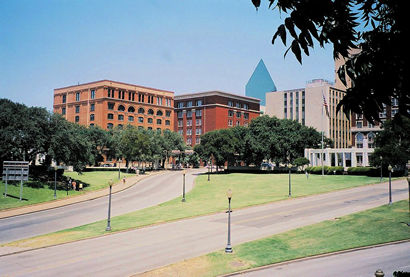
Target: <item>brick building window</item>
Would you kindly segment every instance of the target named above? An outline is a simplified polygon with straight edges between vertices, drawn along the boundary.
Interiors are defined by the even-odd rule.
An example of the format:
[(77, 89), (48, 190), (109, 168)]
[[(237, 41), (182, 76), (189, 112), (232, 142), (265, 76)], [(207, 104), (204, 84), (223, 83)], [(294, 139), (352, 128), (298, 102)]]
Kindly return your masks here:
[(158, 110), (156, 114), (158, 116), (163, 116), (163, 112), (160, 110)]
[(114, 117), (115, 116), (111, 113), (108, 113), (107, 116), (107, 118), (112, 120)]
[(249, 119), (249, 113), (244, 113), (244, 119)]
[(65, 93), (62, 97), (62, 103), (66, 103), (66, 95)]
[(228, 110), (228, 115), (229, 117), (233, 117), (234, 113), (232, 110)]
[(90, 110), (91, 112), (95, 111), (95, 105), (96, 104), (92, 103), (90, 105)]
[(65, 115), (66, 113), (66, 108), (64, 106), (62, 109), (62, 115)]
[(193, 117), (192, 116), (192, 111), (187, 111), (186, 113), (186, 117), (189, 118)]
[(166, 120), (165, 123), (165, 125), (169, 126), (170, 124), (170, 120)]
[(195, 113), (196, 118), (197, 117), (201, 117), (202, 115), (202, 110), (196, 110)]
[(131, 105), (128, 109), (128, 112), (133, 113), (135, 112), (135, 108), (132, 106)]
[(114, 110), (114, 108), (115, 104), (110, 102), (108, 104), (108, 110)]
[(202, 106), (202, 100), (197, 100), (196, 102), (196, 106)]
[(76, 92), (76, 101), (80, 101), (80, 92)]
[(202, 124), (202, 120), (200, 119), (196, 119), (196, 126), (201, 126)]
[(142, 117), (138, 117), (138, 121), (139, 123), (143, 123), (144, 122), (144, 118)]
[(233, 121), (232, 120), (228, 120), (228, 126), (233, 126)]
[(148, 110), (148, 115), (154, 115), (154, 111), (151, 109)]
[(124, 115), (120, 115), (122, 114), (118, 115), (118, 120), (123, 121), (124, 119)]
[(113, 123), (108, 123), (107, 126), (108, 129), (112, 129), (113, 127)]
[(91, 90), (91, 96), (90, 94), (91, 99), (95, 99), (95, 90)]
[(183, 120), (178, 120), (178, 127), (183, 127)]
[(129, 122), (133, 122), (134, 121), (134, 117), (132, 116), (128, 116), (128, 120)]
[(76, 105), (78, 106), (75, 106), (75, 113), (79, 113), (80, 111), (80, 106)]
[(171, 115), (171, 111), (166, 111), (166, 117), (170, 117)]
[(94, 121), (95, 117), (95, 115), (94, 114), (90, 114), (90, 121)]
[(152, 118), (148, 118), (148, 123), (151, 124), (153, 123), (153, 119)]
[(125, 107), (123, 105), (119, 105), (118, 107), (118, 111), (125, 111)]
[(78, 123), (80, 118), (78, 117), (80, 116), (75, 116), (75, 122)]
[(163, 124), (162, 123), (162, 120), (161, 119), (157, 119), (156, 123), (159, 125)]
[(138, 111), (139, 114), (144, 114), (145, 112), (146, 111), (142, 108), (139, 108)]

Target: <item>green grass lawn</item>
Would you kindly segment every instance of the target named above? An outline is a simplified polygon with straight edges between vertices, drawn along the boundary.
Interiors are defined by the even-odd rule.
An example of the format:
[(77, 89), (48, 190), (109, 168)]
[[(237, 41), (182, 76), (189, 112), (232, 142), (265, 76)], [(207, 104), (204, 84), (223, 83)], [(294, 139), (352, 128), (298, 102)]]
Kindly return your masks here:
[[(4, 182), (0, 182), (0, 210), (1, 210), (35, 204), (54, 200), (54, 189), (49, 189), (46, 183), (43, 188), (33, 188), (26, 185), (23, 186), (23, 201), (19, 201), (20, 189), (20, 183), (14, 184), (8, 184), (7, 193), (9, 197), (4, 197), (5, 187)], [(84, 172), (81, 176), (76, 172), (65, 172), (64, 175), (83, 182), (90, 184), (90, 186), (84, 187), (83, 191), (75, 191), (71, 190), (68, 192), (68, 196), (65, 190), (57, 190), (57, 199), (62, 199), (67, 197), (70, 197), (84, 193), (88, 191), (98, 190), (108, 186), (108, 180), (112, 178), (114, 182), (118, 180), (118, 172), (112, 171), (95, 171), (93, 172)], [(120, 173), (122, 177), (132, 176), (133, 174)]]
[[(223, 211), (227, 209), (226, 189), (231, 188), (233, 192), (232, 207), (234, 209), (271, 202), (288, 198), (288, 174), (230, 174), (212, 175), (209, 183), (206, 175), (199, 176), (196, 180), (196, 184), (193, 190), (186, 194), (186, 202), (182, 203), (180, 197), (162, 204), (112, 218), (111, 222), (112, 232), (120, 231), (155, 224), (190, 217)], [(321, 193), (379, 182), (379, 178), (374, 178), (362, 176), (327, 176), (311, 175), (308, 180), (302, 174), (293, 174), (292, 179), (292, 197), (297, 197)], [(37, 247), (93, 237), (105, 234), (106, 220), (97, 222), (18, 242), (14, 243), (14, 246)]]
[(342, 217), (338, 220), (329, 220), (316, 224), (296, 229), (262, 239), (233, 246), (234, 253), (228, 255), (222, 250), (181, 262), (147, 273), (146, 276), (215, 276), (237, 271), (304, 257), (343, 250), (405, 239), (410, 239), (410, 227), (401, 222), (410, 222), (408, 207), (408, 201), (399, 201), (390, 206), (386, 205), (376, 208)]

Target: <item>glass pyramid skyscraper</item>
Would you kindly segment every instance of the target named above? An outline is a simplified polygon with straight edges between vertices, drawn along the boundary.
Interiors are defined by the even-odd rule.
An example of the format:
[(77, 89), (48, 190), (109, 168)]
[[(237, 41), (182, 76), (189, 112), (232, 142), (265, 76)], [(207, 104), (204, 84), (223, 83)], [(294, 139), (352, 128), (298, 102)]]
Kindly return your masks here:
[(251, 97), (257, 98), (261, 100), (261, 105), (265, 107), (265, 96), (266, 92), (271, 92), (277, 90), (275, 85), (262, 59), (261, 59), (255, 69), (247, 84), (246, 83), (245, 95)]

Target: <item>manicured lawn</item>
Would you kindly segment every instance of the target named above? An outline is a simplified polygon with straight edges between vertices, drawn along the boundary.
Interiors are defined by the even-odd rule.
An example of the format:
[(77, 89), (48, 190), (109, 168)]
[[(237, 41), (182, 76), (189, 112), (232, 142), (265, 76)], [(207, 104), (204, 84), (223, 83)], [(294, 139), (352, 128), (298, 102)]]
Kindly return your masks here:
[[(20, 189), (20, 183), (14, 184), (16, 185), (8, 184), (7, 192), (8, 197), (4, 197), (5, 187), (4, 183), (0, 181), (0, 210), (35, 204), (54, 200), (54, 189), (49, 189), (46, 183), (43, 188), (36, 188), (28, 187), (27, 184), (23, 186), (23, 201), (19, 201)], [(84, 172), (81, 176), (76, 172), (66, 172), (65, 175), (74, 179), (90, 184), (90, 186), (84, 188), (83, 191), (76, 191), (70, 190), (68, 193), (68, 197), (65, 190), (57, 190), (57, 199), (61, 199), (81, 194), (89, 191), (101, 189), (108, 186), (108, 180), (112, 178), (114, 182), (118, 181), (118, 172), (112, 171), (95, 171), (93, 172)], [(121, 173), (121, 177), (127, 176), (131, 176), (134, 174), (129, 174)]]
[[(207, 175), (198, 176), (194, 189), (186, 195), (187, 202), (182, 203), (180, 197), (156, 206), (115, 217), (111, 219), (112, 232), (130, 229), (179, 219), (223, 211), (227, 209), (226, 189), (231, 188), (233, 192), (232, 208), (234, 209), (271, 202), (288, 198), (288, 174), (223, 174), (211, 176), (211, 181), (207, 182)], [(305, 175), (296, 174), (292, 176), (292, 197), (304, 196), (379, 182), (379, 178), (373, 178), (361, 176), (325, 176), (311, 175), (307, 181)], [(105, 234), (106, 220), (97, 222), (26, 240), (14, 243), (13, 245), (29, 247), (37, 247), (98, 236)]]
[(222, 250), (174, 264), (166, 267), (149, 272), (144, 276), (215, 276), (241, 270), (304, 257), (354, 248), (406, 239), (410, 239), (410, 227), (400, 222), (409, 222), (408, 201), (399, 201), (390, 206), (387, 205), (342, 217), (338, 220), (330, 220), (297, 229), (262, 239), (233, 246), (234, 252), (228, 255)]

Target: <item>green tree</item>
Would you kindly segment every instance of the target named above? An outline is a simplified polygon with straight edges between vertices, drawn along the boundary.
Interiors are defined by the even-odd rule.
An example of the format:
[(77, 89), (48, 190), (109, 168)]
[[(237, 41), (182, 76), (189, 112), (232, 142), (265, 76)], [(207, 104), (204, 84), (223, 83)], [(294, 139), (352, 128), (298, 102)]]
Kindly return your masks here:
[(370, 157), (370, 163), (375, 166), (380, 166), (381, 164), (380, 156), (382, 156), (382, 161), (385, 168), (388, 164), (398, 167), (401, 169), (405, 168), (406, 164), (410, 159), (410, 139), (409, 135), (410, 125), (410, 119), (403, 116), (398, 116), (390, 121), (386, 121), (383, 125), (383, 130), (377, 134), (375, 141), (376, 147), (374, 153)]
[(88, 129), (88, 137), (91, 144), (91, 153), (93, 157), (94, 165), (98, 165), (99, 163), (104, 161), (104, 154), (106, 157), (113, 153), (109, 152), (115, 150), (113, 144), (113, 137), (110, 132), (105, 130), (98, 126), (90, 126)]
[(54, 114), (51, 118), (50, 124), (51, 128), (54, 132), (49, 138), (48, 151), (48, 155), (58, 163), (63, 163), (67, 165), (72, 165), (75, 171), (82, 172), (87, 165), (94, 163), (92, 152), (92, 144), (89, 139), (89, 134), (87, 128), (81, 125), (80, 125), (66, 121), (60, 114)]
[[(301, 64), (303, 53), (308, 56), (310, 51), (314, 46), (314, 40), (323, 48), (327, 43), (333, 45), (333, 58), (343, 58), (347, 61), (338, 71), (339, 79), (345, 83), (345, 75), (349, 76), (353, 82), (338, 106), (339, 111), (342, 107), (347, 116), (352, 112), (363, 114), (369, 121), (379, 120), (379, 114), (383, 109), (383, 104), (391, 105), (391, 97), (399, 99), (399, 113), (408, 117), (410, 109), (409, 84), (408, 80), (409, 72), (408, 68), (409, 52), (405, 43), (408, 36), (406, 1), (384, 0), (269, 0), (269, 7), (289, 15), (278, 28), (272, 39), (273, 44), (279, 36), (284, 45), (288, 45), (288, 38), (290, 37), (289, 47), (286, 51), (285, 56), (290, 49)], [(359, 53), (351, 56), (348, 52), (354, 48), (360, 49)], [(257, 9), (261, 4), (261, 0), (251, 0)]]

